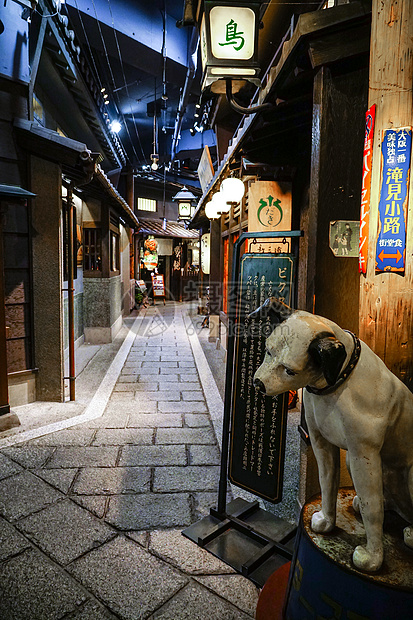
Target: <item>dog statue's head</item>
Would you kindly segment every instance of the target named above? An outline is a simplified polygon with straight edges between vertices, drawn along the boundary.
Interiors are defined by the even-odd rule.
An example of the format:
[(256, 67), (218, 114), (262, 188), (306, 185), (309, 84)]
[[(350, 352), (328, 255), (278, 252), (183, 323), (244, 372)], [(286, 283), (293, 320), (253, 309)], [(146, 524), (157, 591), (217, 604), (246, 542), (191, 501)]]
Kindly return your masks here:
[(274, 329), (266, 340), (266, 351), (264, 359), (254, 376), (254, 386), (268, 395), (276, 395), (310, 385), (316, 387), (323, 387), (334, 384), (337, 380), (347, 355), (344, 344), (336, 338), (331, 327), (331, 322), (315, 315), (301, 311), (295, 311), (275, 298), (270, 298), (265, 301), (263, 305), (250, 315), (251, 318), (269, 320)]

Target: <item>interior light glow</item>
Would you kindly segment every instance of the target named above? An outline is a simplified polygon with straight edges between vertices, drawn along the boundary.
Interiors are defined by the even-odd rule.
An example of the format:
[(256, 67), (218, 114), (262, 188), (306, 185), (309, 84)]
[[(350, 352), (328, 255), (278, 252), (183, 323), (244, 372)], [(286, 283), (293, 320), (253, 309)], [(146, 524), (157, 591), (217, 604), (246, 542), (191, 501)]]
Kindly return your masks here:
[(114, 120), (110, 125), (110, 127), (111, 131), (115, 133), (119, 133), (122, 128), (122, 126), (120, 122), (116, 120)]
[(243, 197), (245, 192), (245, 188), (244, 184), (240, 179), (233, 177), (229, 177), (224, 180), (221, 185), (220, 192), (225, 196), (226, 200), (233, 202), (240, 202)]
[(205, 208), (205, 215), (206, 215), (208, 219), (216, 219), (219, 217), (218, 212), (216, 208), (211, 199), (207, 204)]
[(214, 194), (211, 201), (212, 202), (219, 213), (225, 213), (229, 212), (231, 206), (230, 203), (227, 203), (227, 197), (220, 191)]

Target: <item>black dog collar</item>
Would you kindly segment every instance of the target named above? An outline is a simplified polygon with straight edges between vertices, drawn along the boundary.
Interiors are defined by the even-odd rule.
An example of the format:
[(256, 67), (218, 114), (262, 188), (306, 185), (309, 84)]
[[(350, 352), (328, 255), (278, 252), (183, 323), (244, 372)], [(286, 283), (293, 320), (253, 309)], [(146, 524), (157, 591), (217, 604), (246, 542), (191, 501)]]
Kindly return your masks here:
[(335, 391), (348, 377), (355, 367), (359, 359), (361, 351), (361, 345), (359, 340), (355, 334), (347, 330), (343, 330), (349, 333), (353, 337), (354, 345), (354, 349), (350, 359), (347, 365), (344, 369), (340, 374), (337, 380), (334, 385), (319, 389), (314, 387), (308, 386), (304, 389), (313, 394), (320, 395), (326, 395), (331, 393)]

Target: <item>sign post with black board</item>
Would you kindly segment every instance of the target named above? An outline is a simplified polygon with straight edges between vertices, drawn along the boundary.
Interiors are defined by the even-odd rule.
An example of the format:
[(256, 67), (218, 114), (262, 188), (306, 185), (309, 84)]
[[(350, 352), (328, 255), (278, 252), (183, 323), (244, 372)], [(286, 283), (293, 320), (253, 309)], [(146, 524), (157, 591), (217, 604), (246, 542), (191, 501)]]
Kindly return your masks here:
[(248, 315), (262, 305), (268, 297), (276, 297), (291, 306), (292, 301), (295, 257), (290, 254), (258, 254), (253, 253), (242, 255), (237, 304), (235, 339), (235, 357), (233, 387), (231, 434), (229, 469), (229, 478), (232, 483), (274, 503), (281, 502), (282, 493), (288, 397), (284, 395), (268, 397), (253, 388), (254, 373), (263, 360), (265, 349), (265, 340), (272, 330), (269, 320), (265, 321)]
[[(256, 391), (253, 385), (253, 377), (264, 356), (266, 339), (273, 329), (269, 322), (249, 315), (269, 297), (275, 297), (289, 305), (294, 305), (294, 284), (297, 241), (302, 231), (270, 232), (242, 233), (234, 245), (232, 276), (228, 294), (228, 341), (220, 474), (217, 509), (211, 508), (209, 515), (184, 530), (183, 535), (209, 551), (261, 587), (273, 572), (292, 558), (291, 542), (294, 537), (296, 528), (286, 521), (261, 507), (258, 501), (249, 502), (238, 497), (227, 504), (227, 489), (228, 481), (272, 503), (281, 502), (282, 494), (288, 396), (268, 397)], [(291, 253), (254, 253), (252, 247), (259, 239), (262, 244), (291, 238)], [(247, 240), (251, 240), (248, 252), (241, 257), (241, 249)]]

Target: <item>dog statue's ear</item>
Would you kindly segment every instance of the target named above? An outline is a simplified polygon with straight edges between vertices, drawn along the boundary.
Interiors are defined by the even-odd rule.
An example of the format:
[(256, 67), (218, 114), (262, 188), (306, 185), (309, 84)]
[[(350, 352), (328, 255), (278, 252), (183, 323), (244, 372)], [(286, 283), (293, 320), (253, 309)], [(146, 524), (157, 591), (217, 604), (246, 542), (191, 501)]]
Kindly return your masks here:
[(293, 313), (292, 309), (281, 301), (274, 297), (270, 297), (260, 307), (249, 315), (249, 317), (258, 318), (265, 318), (269, 317), (272, 324), (277, 324), (281, 323), (287, 319)]
[(315, 364), (320, 367), (326, 380), (329, 385), (334, 385), (338, 378), (342, 367), (347, 355), (347, 353), (343, 343), (333, 336), (320, 335), (310, 343), (309, 350), (310, 356)]

